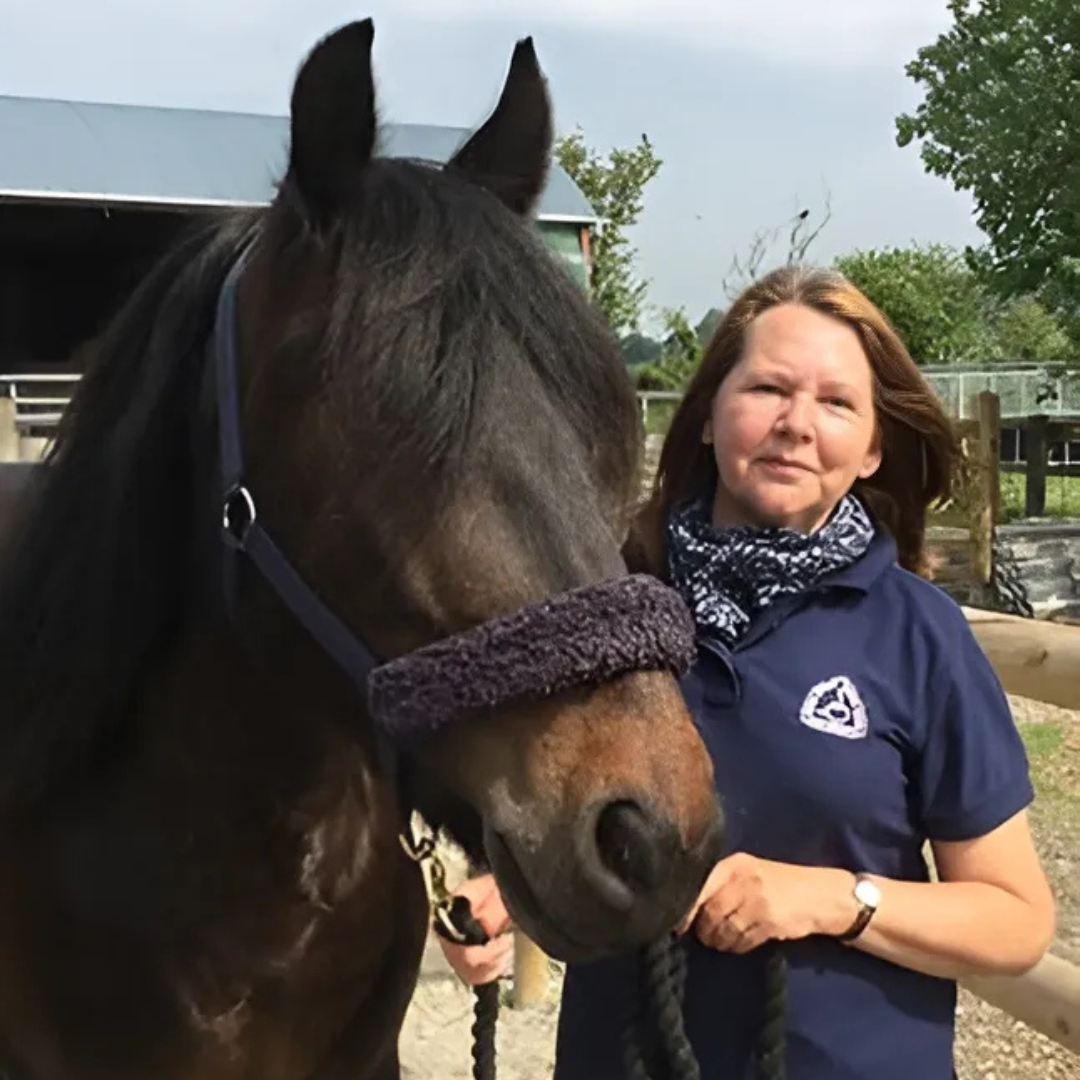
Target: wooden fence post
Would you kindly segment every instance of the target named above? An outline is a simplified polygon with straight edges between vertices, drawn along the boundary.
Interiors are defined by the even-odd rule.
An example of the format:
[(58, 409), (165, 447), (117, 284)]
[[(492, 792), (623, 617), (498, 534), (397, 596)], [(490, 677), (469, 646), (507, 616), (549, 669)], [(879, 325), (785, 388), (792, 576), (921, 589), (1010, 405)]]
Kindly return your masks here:
[(1025, 517), (1039, 517), (1045, 515), (1046, 503), (1046, 488), (1048, 457), (1048, 419), (1046, 415), (1029, 416), (1026, 431), (1025, 502)]
[(514, 979), (513, 996), (514, 1004), (518, 1006), (526, 1006), (539, 1004), (547, 997), (550, 979), (548, 958), (539, 947), (521, 931), (514, 930)]
[(20, 438), (16, 423), (16, 403), (12, 397), (6, 396), (0, 396), (0, 461), (20, 461)]
[(976, 452), (977, 499), (971, 526), (972, 569), (976, 582), (984, 586), (989, 585), (992, 576), (994, 531), (1000, 516), (1000, 400), (994, 392), (982, 391), (975, 397), (973, 411), (978, 421)]

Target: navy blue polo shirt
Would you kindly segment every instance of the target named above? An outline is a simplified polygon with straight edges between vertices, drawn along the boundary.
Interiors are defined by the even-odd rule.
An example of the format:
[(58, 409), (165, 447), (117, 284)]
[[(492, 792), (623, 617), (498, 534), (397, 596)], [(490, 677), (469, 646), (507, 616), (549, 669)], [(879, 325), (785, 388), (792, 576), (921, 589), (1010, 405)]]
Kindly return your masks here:
[[(959, 607), (938, 588), (897, 566), (894, 541), (882, 529), (857, 563), (823, 581), (807, 596), (783, 599), (763, 612), (734, 651), (715, 640), (700, 637), (698, 659), (683, 681), (684, 695), (711, 755), (727, 827), (726, 849), (797, 864), (838, 867), (919, 882), (929, 877), (920, 851), (924, 840), (961, 840), (985, 834), (1023, 809), (1033, 797), (1026, 756), (997, 677), (975, 640)], [(822, 936), (783, 944), (789, 963), (788, 1080), (952, 1080), (955, 982), (913, 972)], [(750, 1080), (764, 997), (762, 956), (725, 954), (704, 948), (691, 935), (684, 1016), (705, 1080)], [(636, 966), (626, 957), (568, 969), (559, 1024), (555, 1080), (623, 1080), (621, 1033), (635, 1009)]]

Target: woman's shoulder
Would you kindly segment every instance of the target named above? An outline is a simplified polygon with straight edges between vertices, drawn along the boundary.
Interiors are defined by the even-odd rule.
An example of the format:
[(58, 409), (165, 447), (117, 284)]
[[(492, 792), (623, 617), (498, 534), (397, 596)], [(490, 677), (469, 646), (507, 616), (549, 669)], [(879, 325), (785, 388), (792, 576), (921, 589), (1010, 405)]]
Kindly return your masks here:
[(937, 584), (894, 563), (883, 572), (874, 584), (875, 599), (903, 618), (908, 625), (934, 637), (948, 636), (955, 633), (958, 627), (967, 628), (967, 621), (961, 606)]
[(901, 567), (894, 562), (881, 572), (869, 587), (862, 603), (857, 605), (861, 618), (861, 632), (865, 634), (867, 655), (878, 665), (901, 677), (914, 694), (937, 694), (960, 678), (976, 673), (981, 677), (989, 666), (960, 605), (937, 584)]
[(938, 585), (894, 564), (875, 583), (876, 601), (873, 614), (874, 638), (879, 648), (902, 655), (908, 670), (919, 673), (918, 687), (935, 695), (957, 692), (966, 697), (974, 692), (998, 695), (998, 679), (961, 606)]

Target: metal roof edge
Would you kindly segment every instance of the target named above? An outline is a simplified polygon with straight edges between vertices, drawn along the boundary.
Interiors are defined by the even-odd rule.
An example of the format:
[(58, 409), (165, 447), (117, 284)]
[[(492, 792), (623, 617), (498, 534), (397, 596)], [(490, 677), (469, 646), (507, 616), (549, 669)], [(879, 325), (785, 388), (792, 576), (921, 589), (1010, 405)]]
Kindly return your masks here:
[[(116, 142), (118, 130), (124, 145), (154, 124), (154, 115), (170, 118), (163, 123), (175, 147), (177, 137), (183, 138), (185, 120), (197, 132), (202, 118), (211, 124), (212, 138), (220, 138), (221, 123), (240, 122), (246, 135), (254, 129), (255, 165), (264, 159), (265, 124), (280, 125), (287, 134), (289, 119), (287, 115), (216, 109), (90, 101), (0, 94), (0, 106), (12, 108), (13, 154), (22, 141), (42, 138), (47, 149), (38, 165), (36, 154), (4, 184), (0, 168), (0, 199), (34, 203), (43, 202), (152, 208), (203, 209), (267, 206), (273, 195), (253, 201), (264, 192), (242, 189), (271, 185), (262, 180), (253, 186), (243, 164), (235, 193), (219, 182), (221, 174), (211, 176), (204, 185), (216, 194), (203, 196), (197, 183), (170, 183), (166, 172), (160, 186), (166, 193), (171, 185), (176, 190), (160, 195), (152, 192), (158, 185), (152, 173), (138, 168), (126, 173), (124, 161), (113, 162), (113, 176), (106, 165), (96, 168), (92, 157), (88, 168), (80, 169), (77, 158), (69, 170), (63, 162), (64, 130), (62, 123), (50, 148), (47, 124), (44, 135), (27, 134), (34, 109), (70, 110), (80, 115), (81, 125), (93, 136), (99, 129), (108, 132)], [(553, 160), (544, 198), (552, 209), (536, 214), (537, 220), (554, 224), (598, 226), (599, 220), (583, 192), (560, 164)], [(433, 142), (437, 156), (426, 158), (433, 161), (443, 160), (450, 142), (461, 143), (473, 129), (451, 125), (413, 122), (385, 122), (380, 144), (395, 151), (394, 156), (415, 157), (408, 148)], [(104, 188), (80, 186), (80, 172), (93, 183), (93, 177), (106, 182)], [(43, 184), (35, 186), (35, 171), (40, 167)], [(22, 120), (22, 108), (29, 109), (29, 121)], [(132, 117), (127, 125), (118, 113)], [(64, 185), (65, 171), (73, 183)], [(138, 155), (128, 154), (134, 162)]]
[[(152, 196), (123, 195), (112, 193), (38, 191), (0, 188), (0, 202), (17, 203), (36, 205), (48, 203), (62, 203), (75, 206), (154, 210), (159, 209), (173, 209), (179, 211), (242, 209), (255, 209), (270, 205), (266, 202), (217, 199), (204, 199), (200, 200)], [(536, 215), (536, 220), (545, 224), (594, 225), (596, 219), (579, 215), (554, 213)]]

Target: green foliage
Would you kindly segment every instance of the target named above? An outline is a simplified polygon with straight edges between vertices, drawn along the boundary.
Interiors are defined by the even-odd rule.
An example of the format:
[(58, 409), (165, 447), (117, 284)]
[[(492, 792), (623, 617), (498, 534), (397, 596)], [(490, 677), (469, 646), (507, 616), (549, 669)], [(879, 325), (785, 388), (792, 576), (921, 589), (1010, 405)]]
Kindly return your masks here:
[(639, 367), (635, 373), (635, 381), (639, 390), (682, 391), (700, 363), (703, 350), (702, 342), (697, 331), (690, 323), (682, 308), (662, 311), (665, 333), (659, 358), (655, 362)]
[(986, 286), (979, 272), (957, 251), (939, 244), (901, 249), (859, 251), (836, 259), (836, 266), (884, 312), (896, 328), (917, 363), (934, 363), (1016, 361), (1059, 362), (1070, 359), (1077, 352), (1058, 317), (1036, 296), (1028, 294), (1001, 301)]
[(1062, 328), (1072, 342), (1074, 355), (1080, 356), (1080, 257), (1063, 257), (1052, 277), (1048, 278), (1038, 294), (1045, 306), (1056, 315)]
[(625, 232), (636, 223), (643, 209), (645, 188), (658, 173), (662, 164), (645, 134), (636, 146), (626, 149), (615, 148), (606, 159), (586, 145), (582, 131), (578, 129), (556, 142), (554, 153), (560, 164), (580, 188), (604, 224), (592, 240), (593, 270), (591, 288), (594, 300), (607, 317), (614, 331), (621, 336), (637, 330), (648, 285), (635, 276), (634, 267), (636, 253)]
[(629, 366), (634, 367), (655, 362), (659, 359), (662, 351), (662, 343), (652, 338), (635, 331), (623, 338), (621, 343), (625, 362)]
[(955, 188), (972, 192), (978, 224), (990, 241), (982, 260), (990, 286), (1003, 297), (1034, 293), (1060, 317), (1079, 342), (1080, 280), (1074, 261), (1080, 257), (1080, 25), (1080, 6), (1073, 0), (949, 0), (954, 25), (935, 42), (920, 49), (905, 71), (925, 92), (916, 112), (896, 118), (897, 138), (900, 147), (921, 139), (921, 157), (927, 172), (950, 180)]
[(1073, 344), (1056, 316), (1035, 296), (1025, 295), (1005, 302), (996, 312), (995, 331), (998, 356), (1003, 360), (1022, 361), (1060, 362), (1070, 360), (1076, 352)]
[(986, 320), (986, 295), (980, 281), (958, 252), (937, 244), (923, 247), (859, 251), (836, 259), (836, 266), (886, 314), (900, 334), (912, 356), (921, 364), (987, 359), (994, 351)]
[[(1047, 476), (1045, 516), (1049, 518), (1073, 520), (1080, 519), (1080, 477), (1052, 473)], [(1000, 507), (1001, 521), (1007, 523), (1025, 518), (1026, 505), (1025, 476), (1022, 472), (1003, 472), (1000, 476), (1001, 503)]]
[(716, 308), (711, 308), (702, 318), (696, 327), (696, 331), (699, 339), (703, 344), (707, 344), (713, 337), (723, 317), (724, 312)]

